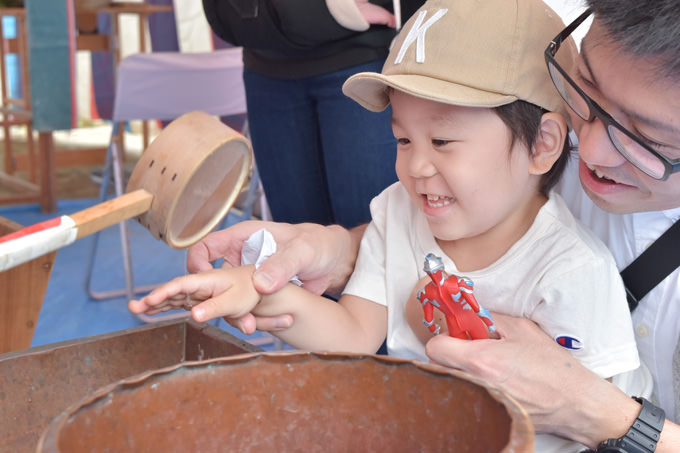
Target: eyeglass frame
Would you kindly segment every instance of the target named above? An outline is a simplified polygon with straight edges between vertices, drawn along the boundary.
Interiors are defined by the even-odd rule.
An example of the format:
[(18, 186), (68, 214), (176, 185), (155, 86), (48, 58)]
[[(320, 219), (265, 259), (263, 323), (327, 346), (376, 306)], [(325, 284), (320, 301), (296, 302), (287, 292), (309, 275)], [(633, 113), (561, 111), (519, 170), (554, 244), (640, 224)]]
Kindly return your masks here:
[[(614, 148), (630, 163), (650, 177), (656, 180), (665, 181), (672, 174), (680, 171), (680, 159), (671, 159), (658, 152), (646, 143), (639, 137), (628, 130), (618, 122), (578, 86), (556, 60), (555, 56), (561, 45), (592, 13), (592, 9), (589, 8), (560, 32), (548, 45), (544, 53), (546, 63), (551, 80), (555, 86), (558, 93), (570, 109), (585, 121), (590, 122), (596, 117), (601, 121)], [(616, 128), (659, 160), (664, 165), (664, 173), (662, 177), (657, 178), (641, 167), (629, 156), (625, 150), (620, 149), (610, 131), (610, 126)], [(580, 113), (575, 110), (558, 88), (550, 70), (551, 65), (560, 72), (565, 81), (571, 86), (587, 105), (588, 109), (588, 118), (583, 118)]]

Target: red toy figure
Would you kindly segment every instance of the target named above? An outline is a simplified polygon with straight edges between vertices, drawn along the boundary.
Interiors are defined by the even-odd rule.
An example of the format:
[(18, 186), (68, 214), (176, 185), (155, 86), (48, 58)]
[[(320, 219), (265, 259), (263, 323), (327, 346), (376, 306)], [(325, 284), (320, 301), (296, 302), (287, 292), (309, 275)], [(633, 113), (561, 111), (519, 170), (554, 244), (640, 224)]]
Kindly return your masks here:
[(478, 304), (473, 294), (473, 283), (469, 278), (446, 274), (441, 258), (430, 253), (425, 257), (424, 270), (430, 277), (432, 281), (418, 291), (417, 298), (423, 307), (424, 315), (424, 324), (433, 334), (437, 335), (441, 327), (434, 322), (434, 307), (438, 308), (445, 316), (450, 337), (465, 339), (489, 339), (489, 333), (495, 331), (495, 325), (488, 311)]

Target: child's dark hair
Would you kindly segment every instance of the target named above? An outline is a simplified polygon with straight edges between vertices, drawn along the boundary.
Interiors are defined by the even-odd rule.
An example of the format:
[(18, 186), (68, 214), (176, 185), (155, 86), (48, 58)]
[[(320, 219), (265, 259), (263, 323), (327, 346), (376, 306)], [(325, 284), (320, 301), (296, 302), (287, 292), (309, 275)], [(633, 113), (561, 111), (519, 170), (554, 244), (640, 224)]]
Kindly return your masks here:
[[(525, 101), (519, 100), (512, 103), (493, 108), (501, 119), (509, 128), (512, 134), (512, 144), (519, 140), (530, 149), (534, 143), (540, 126), (541, 117), (547, 110)], [(565, 141), (561, 155), (555, 162), (550, 170), (542, 176), (539, 188), (542, 194), (547, 196), (550, 190), (559, 180), (565, 168), (569, 158), (569, 151), (571, 147), (568, 136)]]

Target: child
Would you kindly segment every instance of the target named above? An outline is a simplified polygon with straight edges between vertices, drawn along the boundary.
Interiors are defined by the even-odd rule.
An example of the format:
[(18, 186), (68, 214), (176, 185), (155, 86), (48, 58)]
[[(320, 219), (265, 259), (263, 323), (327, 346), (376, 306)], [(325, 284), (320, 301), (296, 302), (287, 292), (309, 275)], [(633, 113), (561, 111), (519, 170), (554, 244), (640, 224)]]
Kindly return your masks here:
[[(382, 73), (360, 73), (347, 80), (343, 91), (369, 110), (382, 111), (391, 103), (393, 132), (397, 140), (396, 170), (400, 180), (371, 201), (372, 221), (365, 232), (354, 272), (338, 304), (291, 284), (272, 296), (259, 296), (251, 286), (252, 266), (216, 270), (176, 279), (129, 306), (134, 313), (149, 313), (199, 303), (192, 313), (199, 322), (219, 316), (237, 317), (249, 312), (264, 316), (293, 313), (294, 326), (274, 333), (295, 348), (374, 353), (386, 336), (389, 355), (426, 360), (424, 341), (432, 335), (422, 321), (423, 315), (415, 293), (428, 282), (422, 265), (429, 252), (442, 258), (446, 272), (469, 277), (474, 283), (475, 298), (488, 310), (531, 318), (589, 368), (604, 378), (637, 368), (639, 363), (624, 291), (616, 266), (605, 246), (573, 218), (559, 196), (550, 190), (566, 164), (566, 120), (557, 112), (562, 104), (545, 68), (542, 49), (564, 27), (557, 15), (539, 0), (430, 0), (410, 19), (396, 39)], [(537, 451), (578, 451), (577, 447), (547, 436), (537, 436)], [(573, 42), (564, 42), (562, 56), (574, 56)]]

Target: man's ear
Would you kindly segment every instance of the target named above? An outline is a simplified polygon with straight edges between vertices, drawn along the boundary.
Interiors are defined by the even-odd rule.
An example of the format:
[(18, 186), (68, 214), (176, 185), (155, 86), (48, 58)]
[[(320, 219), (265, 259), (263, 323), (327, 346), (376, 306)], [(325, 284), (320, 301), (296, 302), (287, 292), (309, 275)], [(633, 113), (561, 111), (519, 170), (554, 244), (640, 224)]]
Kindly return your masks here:
[(539, 175), (547, 173), (560, 156), (563, 151), (564, 142), (567, 138), (568, 130), (565, 119), (559, 113), (549, 112), (542, 115), (537, 135), (534, 143), (532, 147), (532, 154), (529, 169), (530, 174)]

